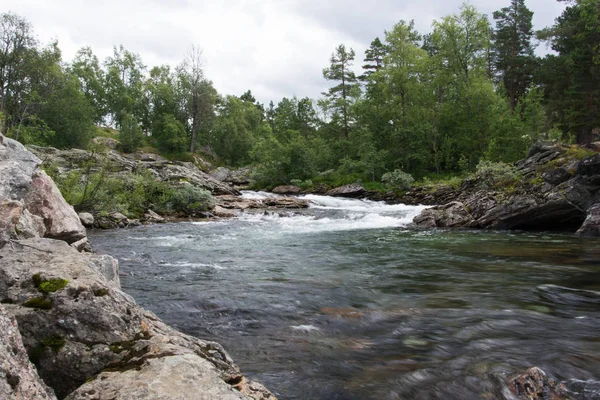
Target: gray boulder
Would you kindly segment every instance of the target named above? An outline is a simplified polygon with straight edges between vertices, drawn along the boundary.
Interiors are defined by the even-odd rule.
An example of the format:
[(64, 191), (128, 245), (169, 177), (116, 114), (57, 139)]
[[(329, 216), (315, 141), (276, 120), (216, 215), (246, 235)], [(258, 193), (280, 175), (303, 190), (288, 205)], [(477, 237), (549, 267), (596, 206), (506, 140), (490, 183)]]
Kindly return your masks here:
[(325, 194), (329, 196), (340, 197), (350, 197), (354, 198), (363, 196), (366, 194), (366, 190), (359, 184), (347, 184), (349, 185), (344, 185), (330, 190)]
[(78, 215), (82, 224), (86, 227), (92, 227), (94, 223), (94, 218), (92, 214), (85, 212), (81, 212), (83, 213), (79, 213)]
[[(219, 344), (194, 338), (176, 331), (163, 323), (153, 314), (137, 306), (132, 298), (119, 289), (118, 263), (112, 257), (80, 253), (62, 241), (36, 238), (14, 242), (0, 250), (0, 300), (17, 319), (25, 347), (32, 356), (42, 379), (62, 398), (70, 394), (69, 399), (107, 399), (111, 398), (136, 399), (187, 399), (190, 392), (214, 394), (215, 398), (236, 398), (275, 399), (266, 389), (253, 397), (244, 397), (242, 392), (250, 390), (251, 382), (246, 381), (238, 368)], [(121, 397), (113, 397), (126, 386), (131, 388)], [(239, 393), (230, 390), (235, 386)]]
[(600, 202), (589, 209), (586, 219), (582, 225), (576, 233), (576, 234), (580, 236), (595, 237), (600, 237)]
[(443, 227), (454, 228), (465, 227), (469, 228), (476, 227), (477, 223), (473, 217), (462, 202), (452, 202), (445, 205), (433, 207), (425, 210), (412, 221), (419, 226), (427, 228)]
[(30, 362), (22, 341), (15, 318), (11, 315), (0, 304), (0, 399), (7, 400), (43, 399), (52, 400), (57, 400), (51, 389), (40, 379), (34, 367)]
[(72, 207), (66, 203), (53, 181), (39, 168), (41, 161), (18, 142), (0, 135), (0, 248), (11, 239), (23, 239), (35, 237), (46, 237), (60, 239), (72, 244), (86, 239), (86, 231)]

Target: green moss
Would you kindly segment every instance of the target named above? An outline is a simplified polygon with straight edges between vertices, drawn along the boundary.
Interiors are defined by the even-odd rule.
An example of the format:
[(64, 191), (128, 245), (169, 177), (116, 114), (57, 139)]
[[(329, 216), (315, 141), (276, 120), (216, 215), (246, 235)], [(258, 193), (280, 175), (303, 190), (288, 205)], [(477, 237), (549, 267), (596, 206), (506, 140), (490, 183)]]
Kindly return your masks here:
[(35, 287), (41, 292), (46, 294), (58, 291), (64, 288), (68, 284), (68, 280), (57, 278), (46, 280), (39, 273), (32, 276), (32, 281)]
[(68, 280), (57, 278), (55, 279), (51, 279), (43, 282), (39, 285), (38, 290), (43, 293), (50, 293), (58, 291), (62, 289), (68, 284)]
[(107, 295), (109, 294), (109, 290), (106, 288), (102, 288), (94, 290), (94, 295), (98, 297), (102, 297)]
[(52, 300), (44, 297), (37, 297), (27, 300), (23, 305), (26, 307), (33, 308), (44, 309), (48, 310), (52, 308)]
[(57, 353), (63, 348), (66, 343), (66, 342), (65, 338), (59, 335), (55, 335), (51, 337), (43, 340), (41, 342), (44, 346), (50, 348), (56, 353)]

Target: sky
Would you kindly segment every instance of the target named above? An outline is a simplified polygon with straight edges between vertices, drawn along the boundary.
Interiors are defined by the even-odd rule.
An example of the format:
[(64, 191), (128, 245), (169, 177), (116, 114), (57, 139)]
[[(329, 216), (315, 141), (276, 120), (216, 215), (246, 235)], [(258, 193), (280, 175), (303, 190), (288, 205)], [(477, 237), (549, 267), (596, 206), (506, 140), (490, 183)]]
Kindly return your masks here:
[[(0, 0), (0, 10), (14, 12), (30, 22), (38, 39), (44, 44), (57, 39), (65, 61), (70, 61), (80, 47), (90, 46), (101, 61), (112, 53), (112, 48), (121, 44), (128, 50), (139, 54), (147, 67), (164, 64), (174, 66), (180, 63), (193, 46), (202, 49), (205, 74), (221, 94), (240, 95), (250, 89), (258, 101), (267, 104), (272, 100), (276, 103), (282, 98), (294, 96), (316, 98), (330, 86), (322, 75), (322, 69), (327, 67), (334, 48), (341, 43), (356, 50), (356, 69), (363, 63), (364, 51), (375, 37), (381, 37), (400, 20), (414, 20), (416, 29), (421, 33), (429, 33), (433, 21), (458, 12), (463, 0), (102, 0)], [(526, 4), (534, 13), (533, 22), (535, 30), (551, 26), (564, 8), (564, 4), (553, 0), (527, 0)], [(492, 19), (492, 12), (508, 5), (509, 0), (471, 0), (471, 4)], [(544, 43), (537, 49), (538, 55), (548, 52)]]

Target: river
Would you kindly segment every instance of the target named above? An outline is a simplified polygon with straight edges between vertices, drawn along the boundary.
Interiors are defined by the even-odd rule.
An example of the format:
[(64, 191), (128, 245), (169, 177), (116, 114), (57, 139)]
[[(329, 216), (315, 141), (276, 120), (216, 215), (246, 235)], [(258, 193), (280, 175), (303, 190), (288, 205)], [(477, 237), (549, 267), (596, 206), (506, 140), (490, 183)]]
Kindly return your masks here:
[[(568, 234), (478, 231), (412, 230), (405, 227), (422, 208), (311, 195), (312, 207), (299, 212), (249, 213), (230, 220), (153, 225), (121, 230), (91, 231), (89, 235), (96, 252), (111, 254), (120, 260), (122, 288), (168, 323), (189, 334), (222, 343), (245, 374), (270, 388), (281, 399), (497, 399), (506, 392), (506, 378), (535, 365), (560, 379), (600, 380), (600, 239), (580, 239)], [(269, 194), (246, 192), (245, 197), (260, 198)]]

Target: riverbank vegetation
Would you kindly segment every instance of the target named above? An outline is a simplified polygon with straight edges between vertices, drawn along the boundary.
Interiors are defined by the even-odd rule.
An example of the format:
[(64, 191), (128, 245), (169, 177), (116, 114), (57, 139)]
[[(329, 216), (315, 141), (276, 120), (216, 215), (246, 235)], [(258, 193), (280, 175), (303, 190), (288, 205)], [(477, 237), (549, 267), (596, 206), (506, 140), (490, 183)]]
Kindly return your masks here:
[[(101, 62), (90, 47), (81, 48), (71, 62), (62, 59), (58, 42), (42, 46), (35, 38), (33, 27), (20, 16), (9, 13), (0, 15), (0, 105), (2, 133), (30, 145), (85, 148), (95, 135), (117, 138), (122, 152), (155, 151), (169, 158), (193, 160), (195, 153), (214, 164), (235, 167), (252, 165), (258, 188), (294, 183), (307, 188), (319, 184), (335, 186), (359, 181), (372, 188), (405, 190), (416, 179), (427, 184), (433, 179), (465, 175), (483, 162), (510, 163), (524, 157), (529, 146), (540, 139), (588, 144), (597, 138), (600, 125), (600, 11), (596, 0), (570, 1), (553, 26), (534, 32), (532, 15), (524, 0), (507, 0), (508, 4), (488, 18), (466, 2), (456, 13), (435, 21), (430, 32), (417, 32), (413, 21), (400, 21), (373, 41), (365, 53), (360, 72), (355, 66), (362, 63), (353, 50), (342, 44), (335, 48), (328, 65), (324, 59), (323, 78), (331, 85), (319, 100), (291, 97), (264, 105), (255, 100), (250, 90), (239, 96), (219, 94), (203, 71), (201, 52), (193, 47), (177, 66), (146, 66), (139, 54), (116, 45), (113, 54)], [(533, 53), (539, 39), (549, 44), (553, 52), (540, 59)], [(86, 202), (86, 189), (73, 187), (74, 202)], [(116, 197), (107, 192), (110, 201), (119, 201)], [(143, 181), (143, 177), (133, 177), (132, 182)], [(129, 194), (139, 192), (135, 184)], [(149, 191), (142, 184), (139, 193)]]

